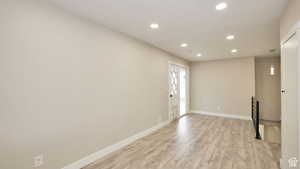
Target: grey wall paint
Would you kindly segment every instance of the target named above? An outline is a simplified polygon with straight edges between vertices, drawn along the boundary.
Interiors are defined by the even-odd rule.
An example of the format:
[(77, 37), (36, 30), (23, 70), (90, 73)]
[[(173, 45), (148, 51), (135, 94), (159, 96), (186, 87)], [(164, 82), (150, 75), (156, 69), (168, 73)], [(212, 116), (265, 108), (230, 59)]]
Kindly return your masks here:
[[(265, 120), (278, 121), (280, 121), (281, 117), (281, 85), (280, 80), (281, 82), (280, 61), (280, 57), (276, 57), (272, 58), (256, 58), (255, 61), (255, 75), (256, 89), (255, 87), (256, 93), (256, 97), (260, 102), (260, 106), (261, 118)], [(270, 73), (270, 69), (271, 65), (273, 65), (275, 69), (275, 75), (271, 76)]]
[(168, 61), (186, 64), (188, 63), (171, 55), (141, 42), (107, 29), (83, 19), (78, 18), (44, 2), (31, 0), (22, 1), (16, 0), (0, 0), (0, 79), (0, 169), (32, 169), (34, 156), (44, 153), (45, 161), (44, 169), (58, 169), (79, 159), (130, 136), (149, 128), (168, 119)]
[(255, 92), (255, 81), (254, 58), (253, 57), (249, 58), (235, 59), (217, 61), (197, 62), (191, 64), (191, 108), (192, 110), (226, 114), (251, 117), (251, 110), (250, 106), (251, 100), (251, 96), (254, 96)]
[(294, 25), (299, 21), (300, 21), (300, 1), (298, 0), (289, 0), (289, 1), (286, 8), (283, 12), (283, 13), (281, 17), (280, 24), (280, 35), (282, 41), (284, 37), (285, 38)]

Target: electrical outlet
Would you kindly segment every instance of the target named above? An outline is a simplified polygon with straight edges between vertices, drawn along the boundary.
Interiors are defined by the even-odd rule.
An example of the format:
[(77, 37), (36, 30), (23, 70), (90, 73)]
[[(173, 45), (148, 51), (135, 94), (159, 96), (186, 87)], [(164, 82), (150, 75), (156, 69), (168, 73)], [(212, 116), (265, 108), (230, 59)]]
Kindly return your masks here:
[(44, 157), (41, 153), (41, 155), (39, 155), (35, 157), (34, 158), (34, 167), (36, 168), (42, 166), (44, 163)]
[(221, 106), (218, 106), (217, 109), (219, 112), (221, 110)]

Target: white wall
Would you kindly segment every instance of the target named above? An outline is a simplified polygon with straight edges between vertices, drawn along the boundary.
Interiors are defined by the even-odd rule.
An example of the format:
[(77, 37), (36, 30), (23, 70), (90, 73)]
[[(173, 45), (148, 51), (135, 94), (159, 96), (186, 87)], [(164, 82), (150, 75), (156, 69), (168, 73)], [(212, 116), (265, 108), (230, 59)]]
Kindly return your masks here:
[(298, 0), (288, 0), (288, 2), (287, 6), (283, 12), (282, 17), (281, 15), (280, 26), (280, 35), (282, 41), (284, 37), (285, 38), (293, 26), (299, 21), (300, 21), (300, 1)]
[[(299, 144), (300, 136), (300, 111), (299, 113), (300, 106), (299, 99), (298, 102), (298, 110), (296, 111), (297, 115), (291, 116), (286, 116), (283, 111), (282, 120), (284, 122), (289, 124), (287, 125), (282, 124), (282, 151), (283, 165), (287, 167), (287, 160), (289, 160), (284, 158), (289, 158), (293, 155), (298, 154), (298, 159), (299, 161), (300, 149), (300, 142)], [(300, 0), (289, 0), (287, 6), (282, 15), (280, 21), (281, 42), (288, 40), (284, 38), (290, 38), (288, 34), (291, 31), (295, 31), (297, 30), (292, 30), (296, 23), (300, 21)], [(286, 60), (285, 56), (293, 57), (291, 51), (294, 44), (295, 45), (298, 43), (292, 42), (289, 43), (293, 45), (285, 46), (286, 47), (282, 46), (281, 54), (281, 62)], [(299, 53), (298, 55), (298, 66), (297, 64), (298, 69), (288, 73), (290, 74), (298, 71), (298, 84), (300, 80), (299, 74), (300, 75), (299, 63), (300, 65)], [(283, 66), (291, 67), (292, 66), (285, 63), (281, 65), (283, 70), (287, 69)], [(300, 96), (300, 92), (299, 87), (295, 90), (298, 90), (298, 99)], [(281, 83), (289, 83), (286, 81), (284, 81), (284, 77)], [(290, 131), (298, 131), (298, 134), (296, 134)], [(298, 114), (298, 121), (295, 119)], [(291, 81), (292, 85), (296, 83)], [(296, 100), (294, 98), (291, 103)], [(297, 152), (296, 148), (298, 146), (298, 152)], [(283, 107), (285, 103), (282, 103)], [(299, 163), (298, 161), (298, 169), (299, 167)], [(288, 51), (290, 53), (285, 53)], [(283, 94), (282, 97), (286, 95)], [(299, 34), (299, 30), (298, 32), (297, 34)], [(298, 40), (299, 42), (299, 37)], [(299, 48), (298, 51), (299, 52)]]
[(208, 112), (251, 117), (251, 96), (255, 96), (255, 80), (254, 59), (252, 56), (251, 58), (235, 59), (215, 61), (197, 62), (191, 64), (191, 109), (197, 111), (203, 111)]
[[(256, 82), (255, 89), (256, 93), (255, 95), (258, 100), (259, 100), (260, 104), (260, 117), (264, 120), (276, 121), (280, 121), (281, 119), (281, 81), (280, 61), (280, 57), (268, 57), (266, 58), (256, 58), (255, 61), (255, 84)], [(275, 73), (274, 75), (270, 75), (270, 69), (272, 65), (275, 69)]]
[(186, 62), (171, 55), (141, 42), (112, 31), (91, 22), (71, 15), (55, 7), (45, 3), (36, 1), (0, 0), (0, 7), (0, 139), (0, 169), (32, 169), (33, 157), (43, 153), (45, 157), (45, 164), (42, 169), (58, 169), (79, 159), (168, 119), (168, 60), (186, 65)]
[(298, 66), (299, 54), (299, 43), (300, 39), (298, 33), (289, 39), (286, 43), (282, 45), (281, 49), (282, 77), (282, 88), (285, 92), (281, 95), (282, 101), (282, 128), (281, 132), (282, 138), (281, 143), (282, 141), (281, 152), (283, 169), (288, 168), (288, 163), (289, 159), (294, 158), (300, 159), (299, 158), (299, 110), (298, 108), (299, 104), (298, 93), (299, 89), (298, 78), (299, 77), (298, 70), (299, 64)]

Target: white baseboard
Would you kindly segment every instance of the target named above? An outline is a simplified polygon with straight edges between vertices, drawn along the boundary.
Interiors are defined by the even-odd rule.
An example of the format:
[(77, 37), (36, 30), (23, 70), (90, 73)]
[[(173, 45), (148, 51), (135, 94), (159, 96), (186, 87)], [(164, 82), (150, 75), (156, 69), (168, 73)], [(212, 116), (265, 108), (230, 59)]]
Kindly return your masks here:
[(127, 138), (117, 143), (107, 147), (99, 151), (94, 153), (75, 162), (62, 168), (63, 169), (80, 169), (102, 158), (107, 155), (120, 149), (143, 137), (144, 137), (165, 126), (170, 123), (170, 121), (166, 121), (146, 130), (134, 135)]
[(215, 113), (203, 111), (191, 110), (190, 112), (192, 113), (206, 115), (212, 116), (216, 116), (228, 118), (240, 119), (245, 120), (251, 120), (251, 117), (249, 116), (231, 115), (232, 114)]

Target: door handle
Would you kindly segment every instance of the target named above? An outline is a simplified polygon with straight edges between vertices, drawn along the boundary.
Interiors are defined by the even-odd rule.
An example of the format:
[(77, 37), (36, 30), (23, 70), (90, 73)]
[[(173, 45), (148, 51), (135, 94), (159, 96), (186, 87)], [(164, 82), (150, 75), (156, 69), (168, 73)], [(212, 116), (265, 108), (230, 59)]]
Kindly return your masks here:
[(168, 96), (171, 98), (174, 96), (171, 94)]
[(286, 93), (286, 91), (285, 90), (281, 90), (281, 93)]

